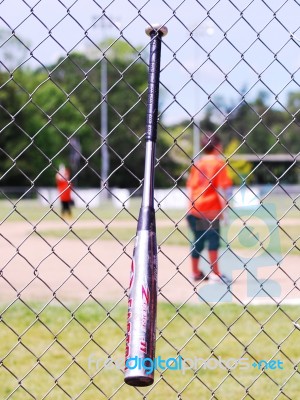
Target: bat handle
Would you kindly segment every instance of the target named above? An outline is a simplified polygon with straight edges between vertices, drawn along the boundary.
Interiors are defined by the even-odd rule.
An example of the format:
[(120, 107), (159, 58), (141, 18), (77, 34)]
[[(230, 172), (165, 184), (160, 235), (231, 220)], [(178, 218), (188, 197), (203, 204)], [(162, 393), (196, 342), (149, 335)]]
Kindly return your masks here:
[(142, 199), (142, 207), (145, 208), (147, 207), (154, 208), (154, 172), (153, 174), (155, 163), (156, 142), (149, 140), (146, 143), (145, 165), (144, 176), (143, 192)]
[(148, 95), (146, 125), (146, 129), (145, 138), (146, 142), (149, 141), (156, 142), (157, 134), (158, 107), (159, 89), (160, 60), (161, 56), (161, 38), (166, 35), (168, 31), (166, 27), (155, 24), (146, 28), (146, 33), (151, 37), (150, 50), (149, 68), (148, 85)]

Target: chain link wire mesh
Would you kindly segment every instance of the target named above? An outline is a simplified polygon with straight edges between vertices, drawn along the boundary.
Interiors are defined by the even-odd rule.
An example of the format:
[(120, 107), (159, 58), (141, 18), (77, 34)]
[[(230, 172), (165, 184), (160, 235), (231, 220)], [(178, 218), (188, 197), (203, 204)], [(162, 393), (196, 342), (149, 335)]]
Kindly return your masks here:
[[(2, 0), (0, 4), (0, 165), (1, 220), (0, 229), (1, 256), (0, 296), (1, 300), (0, 399), (140, 399), (178, 398), (183, 399), (299, 399), (298, 345), (299, 253), (299, 91), (299, 2), (295, 0), (232, 0), (183, 1), (133, 0), (92, 1)], [(156, 380), (150, 388), (131, 388), (123, 383), (127, 301), (130, 267), (143, 178), (144, 147), (143, 134), (146, 113), (147, 73), (149, 42), (144, 32), (146, 26), (158, 21), (169, 28), (169, 35), (163, 39), (155, 195), (159, 253), (159, 290)], [(207, 250), (201, 256), (201, 267), (210, 279), (207, 283), (192, 281), (190, 261), (193, 244), (186, 220), (189, 207), (186, 179), (192, 167), (205, 151), (200, 145), (200, 136), (219, 135), (223, 144), (221, 155), (235, 184), (225, 200), (218, 261), (223, 271), (234, 283), (213, 282)], [(71, 186), (73, 206), (70, 215), (55, 185), (60, 180)]]

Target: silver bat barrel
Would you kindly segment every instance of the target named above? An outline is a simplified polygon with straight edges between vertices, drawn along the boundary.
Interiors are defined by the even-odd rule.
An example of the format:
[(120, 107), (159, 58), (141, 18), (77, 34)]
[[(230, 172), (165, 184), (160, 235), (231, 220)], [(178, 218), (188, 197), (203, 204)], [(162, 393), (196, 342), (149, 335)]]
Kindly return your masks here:
[(142, 229), (137, 232), (135, 247), (131, 270), (128, 309), (127, 331), (125, 359), (125, 382), (134, 386), (146, 386), (152, 384), (154, 379), (154, 373), (153, 362), (155, 354), (156, 309), (157, 303), (157, 249), (155, 227), (155, 219), (149, 216), (150, 211), (143, 207), (141, 211), (146, 217), (151, 226), (149, 230)]

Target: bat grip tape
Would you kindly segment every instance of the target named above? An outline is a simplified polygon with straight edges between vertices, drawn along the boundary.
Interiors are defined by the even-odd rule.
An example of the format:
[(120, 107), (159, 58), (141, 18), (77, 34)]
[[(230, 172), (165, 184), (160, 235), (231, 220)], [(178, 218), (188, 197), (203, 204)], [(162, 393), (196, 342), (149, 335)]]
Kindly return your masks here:
[(146, 126), (145, 141), (156, 141), (157, 135), (158, 108), (159, 94), (159, 81), (160, 69), (161, 47), (161, 33), (151, 33), (150, 56), (149, 66), (148, 89), (147, 114), (146, 122)]

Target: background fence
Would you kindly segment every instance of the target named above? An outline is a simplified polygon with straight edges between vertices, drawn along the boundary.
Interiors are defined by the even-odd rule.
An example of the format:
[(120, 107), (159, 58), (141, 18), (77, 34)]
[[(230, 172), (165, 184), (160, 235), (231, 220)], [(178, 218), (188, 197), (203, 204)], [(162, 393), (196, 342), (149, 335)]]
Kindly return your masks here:
[[(1, 302), (0, 399), (166, 399), (295, 399), (299, 398), (299, 293), (299, 115), (300, 103), (299, 74), (300, 55), (299, 2), (295, 0), (249, 0), (165, 1), (1, 0), (0, 5), (0, 247), (0, 298)], [(169, 28), (169, 33), (163, 40), (155, 191), (159, 255), (159, 294), (155, 383), (149, 388), (132, 388), (123, 383), (128, 284), (143, 173), (149, 39), (144, 32), (147, 25), (158, 21)], [(195, 283), (191, 278), (191, 242), (186, 220), (189, 205), (185, 184), (190, 168), (203, 153), (199, 138), (211, 132), (220, 136), (224, 148), (222, 156), (234, 181), (221, 230), (220, 268), (233, 282), (230, 287), (221, 282)], [(55, 180), (62, 172), (61, 165), (70, 167), (74, 205), (72, 216), (62, 215)], [(211, 277), (206, 249), (201, 256), (201, 268)]]

